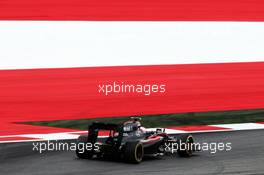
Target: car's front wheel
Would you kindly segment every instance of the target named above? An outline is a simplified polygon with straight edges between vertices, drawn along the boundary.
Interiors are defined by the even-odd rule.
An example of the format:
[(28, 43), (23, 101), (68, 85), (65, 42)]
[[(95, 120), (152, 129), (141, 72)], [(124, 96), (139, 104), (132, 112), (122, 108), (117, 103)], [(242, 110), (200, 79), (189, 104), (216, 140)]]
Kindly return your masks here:
[(194, 149), (193, 151), (194, 146), (193, 148), (194, 139), (191, 134), (185, 134), (181, 135), (178, 139), (177, 144), (178, 142), (178, 148), (177, 152), (179, 156), (184, 157), (190, 157), (193, 153)]

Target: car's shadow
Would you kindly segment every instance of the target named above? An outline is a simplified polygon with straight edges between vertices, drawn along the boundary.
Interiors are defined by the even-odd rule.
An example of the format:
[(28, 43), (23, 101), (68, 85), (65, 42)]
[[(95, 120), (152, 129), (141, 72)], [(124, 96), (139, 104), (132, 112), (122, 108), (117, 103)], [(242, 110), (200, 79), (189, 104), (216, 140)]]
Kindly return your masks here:
[[(132, 164), (128, 162), (127, 163), (124, 159), (120, 158), (106, 157), (98, 157), (100, 158), (95, 157), (91, 159), (81, 159), (76, 157), (75, 159), (79, 160), (80, 161), (87, 161), (104, 162), (113, 162), (117, 163)], [(157, 156), (144, 156), (144, 157), (142, 161), (143, 162), (147, 162), (163, 160), (167, 158), (173, 158), (184, 159), (188, 159), (192, 157), (196, 157), (199, 156), (195, 154), (190, 157), (180, 157), (177, 155), (173, 155)]]
[[(130, 164), (132, 163), (127, 162), (123, 159), (121, 158), (105, 157), (98, 157), (100, 158), (95, 157), (91, 159), (81, 159), (76, 157), (75, 159), (82, 161), (93, 161), (97, 162), (95, 161), (100, 162), (114, 162), (119, 163)], [(164, 159), (164, 156), (145, 156), (142, 161), (144, 162), (155, 161)]]

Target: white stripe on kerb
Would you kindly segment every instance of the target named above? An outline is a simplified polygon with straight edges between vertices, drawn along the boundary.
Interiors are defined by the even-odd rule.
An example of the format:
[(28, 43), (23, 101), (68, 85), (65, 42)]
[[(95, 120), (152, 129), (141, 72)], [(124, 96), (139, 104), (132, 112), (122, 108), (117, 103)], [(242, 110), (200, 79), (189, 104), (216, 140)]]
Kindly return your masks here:
[(65, 133), (53, 133), (49, 134), (30, 134), (22, 135), (23, 137), (34, 138), (48, 140), (61, 140), (76, 139), (80, 136), (78, 135), (71, 134)]
[(264, 61), (264, 23), (259, 22), (101, 22), (67, 21), (0, 21), (0, 69), (42, 68), (76, 67), (99, 66), (134, 65), (151, 65), (168, 64), (201, 63), (236, 62), (243, 62)]
[(239, 124), (225, 124), (215, 125), (211, 125), (209, 126), (213, 126), (227, 128), (234, 130), (245, 130), (260, 129), (264, 129), (264, 124), (252, 123), (243, 123)]
[[(242, 123), (238, 124), (228, 124), (210, 125), (207, 126), (213, 126), (215, 127), (226, 128), (222, 130), (202, 130), (202, 129), (198, 131), (188, 131), (169, 129), (165, 129), (165, 132), (169, 134), (174, 134), (193, 133), (198, 133), (217, 132), (227, 132), (231, 131), (248, 130), (253, 130), (264, 129), (264, 124), (254, 123)], [(28, 134), (18, 135), (14, 135), (15, 137), (28, 138), (34, 138), (37, 140), (14, 140), (0, 141), (0, 143), (4, 143), (23, 142), (31, 142), (38, 141), (57, 140), (62, 140), (77, 139), (80, 135), (76, 133), (82, 133), (84, 134), (88, 132), (86, 131), (78, 131), (74, 132), (55, 133), (45, 134)], [(155, 128), (147, 128), (148, 131), (154, 131), (157, 129)], [(11, 136), (3, 136), (0, 138), (9, 137), (13, 137)], [(107, 137), (105, 136), (99, 136), (102, 137)], [(202, 125), (201, 128), (203, 127)], [(76, 134), (71, 134), (74, 133)]]

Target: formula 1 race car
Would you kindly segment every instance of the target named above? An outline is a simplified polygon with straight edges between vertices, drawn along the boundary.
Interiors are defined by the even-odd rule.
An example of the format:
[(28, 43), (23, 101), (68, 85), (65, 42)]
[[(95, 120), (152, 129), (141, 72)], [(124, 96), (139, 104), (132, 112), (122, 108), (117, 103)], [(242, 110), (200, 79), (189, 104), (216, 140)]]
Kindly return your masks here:
[[(80, 136), (77, 141), (77, 144), (83, 144), (89, 143), (93, 146), (88, 147), (91, 149), (86, 149), (82, 150), (77, 147), (76, 152), (77, 157), (84, 159), (90, 159), (94, 157), (115, 157), (131, 163), (140, 163), (143, 159), (144, 156), (160, 156), (162, 155), (178, 153), (179, 156), (184, 157), (190, 157), (195, 150), (193, 146), (194, 140), (191, 134), (185, 134), (181, 135), (177, 138), (168, 135), (165, 131), (165, 129), (157, 129), (154, 131), (147, 131), (140, 123), (140, 118), (135, 117), (124, 123), (120, 124), (110, 124), (95, 122), (89, 126), (88, 131), (88, 135)], [(107, 137), (98, 137), (98, 132), (104, 130), (109, 132)]]

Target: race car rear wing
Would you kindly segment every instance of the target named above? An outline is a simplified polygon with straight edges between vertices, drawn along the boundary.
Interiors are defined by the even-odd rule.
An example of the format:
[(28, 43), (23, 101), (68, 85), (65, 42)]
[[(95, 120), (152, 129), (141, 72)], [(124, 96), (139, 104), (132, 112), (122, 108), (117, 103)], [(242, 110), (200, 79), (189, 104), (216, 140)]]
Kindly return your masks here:
[(114, 131), (119, 133), (118, 139), (118, 143), (121, 143), (122, 139), (123, 127), (121, 125), (108, 123), (95, 122), (91, 124), (88, 128), (88, 142), (92, 143), (96, 143), (98, 136), (98, 132), (101, 130), (105, 130)]

